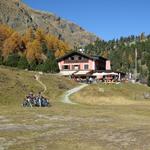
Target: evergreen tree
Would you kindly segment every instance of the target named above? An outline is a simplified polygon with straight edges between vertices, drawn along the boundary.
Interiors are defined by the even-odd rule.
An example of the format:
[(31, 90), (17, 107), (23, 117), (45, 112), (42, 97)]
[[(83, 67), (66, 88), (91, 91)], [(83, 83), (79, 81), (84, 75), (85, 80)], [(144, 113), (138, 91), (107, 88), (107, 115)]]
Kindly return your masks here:
[(18, 66), (17, 67), (21, 69), (28, 69), (29, 68), (29, 64), (26, 58), (27, 57), (20, 57), (18, 64)]
[(150, 66), (149, 68), (148, 79), (147, 83), (150, 88)]
[(48, 70), (48, 72), (54, 73), (59, 72), (59, 69), (58, 64), (56, 60), (57, 59), (47, 59), (46, 63), (45, 61), (45, 66)]
[(6, 65), (9, 66), (13, 67), (17, 67), (19, 59), (20, 59), (20, 57), (17, 53), (15, 54), (10, 54), (5, 62)]
[(55, 57), (53, 53), (49, 51), (47, 55), (49, 55), (46, 57), (48, 57), (46, 61), (42, 64), (39, 64), (36, 69), (39, 71), (45, 72), (49, 72), (54, 73), (58, 72), (59, 70), (58, 64)]

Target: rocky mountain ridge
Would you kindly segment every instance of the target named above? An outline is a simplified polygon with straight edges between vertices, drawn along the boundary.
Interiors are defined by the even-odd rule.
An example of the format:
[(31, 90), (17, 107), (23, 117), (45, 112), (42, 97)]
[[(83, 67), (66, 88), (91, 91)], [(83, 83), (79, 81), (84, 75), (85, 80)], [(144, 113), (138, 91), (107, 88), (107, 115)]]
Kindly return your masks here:
[(10, 26), (21, 33), (24, 33), (26, 29), (31, 27), (34, 28), (41, 28), (45, 31), (50, 33), (69, 43), (72, 47), (81, 47), (93, 42), (97, 39), (97, 36), (84, 30), (83, 28), (73, 23), (56, 16), (54, 14), (41, 11), (33, 10), (33, 9), (29, 7), (20, 0), (1, 0), (0, 3), (0, 23), (9, 25)]

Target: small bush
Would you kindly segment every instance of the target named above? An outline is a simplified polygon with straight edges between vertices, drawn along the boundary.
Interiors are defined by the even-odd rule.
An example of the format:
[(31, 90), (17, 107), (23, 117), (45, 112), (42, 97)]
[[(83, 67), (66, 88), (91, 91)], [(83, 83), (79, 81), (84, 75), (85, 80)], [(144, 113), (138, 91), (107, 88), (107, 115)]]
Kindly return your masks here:
[(36, 70), (37, 64), (36, 60), (32, 61), (29, 65), (29, 69), (32, 70)]
[(7, 66), (16, 67), (17, 67), (19, 59), (20, 59), (20, 56), (17, 54), (13, 54), (9, 55), (5, 63)]
[(29, 68), (29, 64), (26, 58), (24, 57), (20, 57), (18, 64), (18, 68), (21, 69), (28, 69)]

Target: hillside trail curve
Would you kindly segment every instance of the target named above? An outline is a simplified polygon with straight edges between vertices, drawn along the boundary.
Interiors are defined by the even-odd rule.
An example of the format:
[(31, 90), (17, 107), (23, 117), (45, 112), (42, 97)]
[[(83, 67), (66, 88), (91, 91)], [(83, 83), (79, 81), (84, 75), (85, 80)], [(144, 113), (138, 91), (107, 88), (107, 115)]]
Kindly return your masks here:
[(47, 88), (45, 84), (40, 80), (40, 76), (39, 75), (35, 75), (35, 80), (41, 85), (43, 89), (42, 94), (44, 94), (47, 90)]
[[(74, 104), (72, 105), (77, 104), (79, 103), (72, 102), (69, 97), (71, 97), (69, 96), (79, 91), (89, 85), (87, 84), (81, 84), (81, 85), (72, 89), (65, 92), (63, 96), (62, 96), (60, 101), (63, 103), (68, 104)], [(35, 75), (35, 80), (41, 85), (43, 89), (42, 94), (44, 94), (47, 90), (47, 86), (40, 80), (40, 76), (39, 75)]]
[(72, 89), (65, 92), (64, 96), (63, 96), (61, 101), (64, 103), (69, 104), (73, 104), (74, 105), (79, 103), (72, 102), (69, 97), (71, 97), (69, 96), (75, 93), (88, 86), (88, 84), (81, 84), (81, 85)]

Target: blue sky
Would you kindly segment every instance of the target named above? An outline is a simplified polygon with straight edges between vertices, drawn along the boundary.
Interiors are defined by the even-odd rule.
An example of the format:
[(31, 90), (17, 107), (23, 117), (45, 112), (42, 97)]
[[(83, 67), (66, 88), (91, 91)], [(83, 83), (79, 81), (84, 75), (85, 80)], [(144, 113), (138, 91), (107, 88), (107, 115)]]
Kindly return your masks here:
[(114, 38), (119, 38), (120, 36), (137, 35), (143, 32), (145, 32), (145, 34), (150, 34), (150, 0), (22, 0), (31, 7), (35, 9), (47, 11), (51, 12), (63, 18), (73, 22), (79, 25), (88, 31), (93, 33), (105, 40), (110, 40)]

